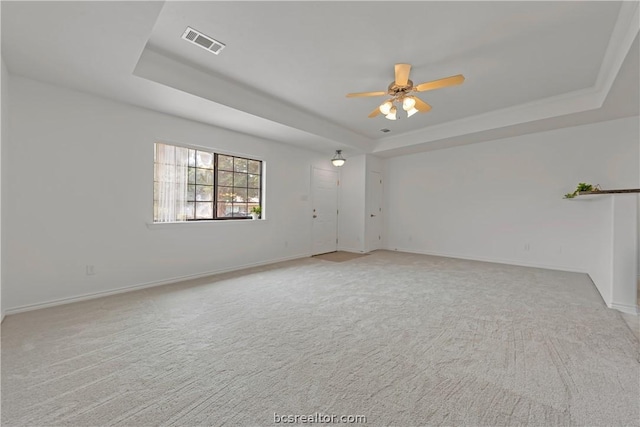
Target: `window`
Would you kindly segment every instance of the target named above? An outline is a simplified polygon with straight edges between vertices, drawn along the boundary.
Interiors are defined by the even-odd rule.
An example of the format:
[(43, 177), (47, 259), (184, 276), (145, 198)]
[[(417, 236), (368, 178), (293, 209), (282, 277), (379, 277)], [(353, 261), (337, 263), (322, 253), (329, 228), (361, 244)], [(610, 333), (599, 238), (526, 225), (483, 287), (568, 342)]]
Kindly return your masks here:
[(262, 207), (262, 161), (166, 144), (156, 143), (154, 161), (154, 222), (166, 222), (227, 219), (244, 219), (249, 217), (252, 207)]

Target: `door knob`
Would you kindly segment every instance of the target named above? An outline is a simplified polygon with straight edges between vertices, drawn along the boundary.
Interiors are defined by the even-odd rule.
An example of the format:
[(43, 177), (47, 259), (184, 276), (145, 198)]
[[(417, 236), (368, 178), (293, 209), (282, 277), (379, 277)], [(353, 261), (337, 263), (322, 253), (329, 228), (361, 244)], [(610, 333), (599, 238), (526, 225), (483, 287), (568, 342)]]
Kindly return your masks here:
[(369, 216), (374, 217), (377, 215), (372, 214)]

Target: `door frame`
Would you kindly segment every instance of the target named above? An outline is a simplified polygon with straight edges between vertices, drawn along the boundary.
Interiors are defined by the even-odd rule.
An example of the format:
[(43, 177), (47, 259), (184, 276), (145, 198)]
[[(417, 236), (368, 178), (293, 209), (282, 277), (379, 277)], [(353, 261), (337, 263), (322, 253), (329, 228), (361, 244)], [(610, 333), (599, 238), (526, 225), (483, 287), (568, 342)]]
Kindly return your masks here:
[[(384, 228), (384, 176), (383, 172), (375, 170), (369, 170), (366, 175), (365, 206), (365, 220), (366, 224), (365, 231), (365, 250), (368, 252), (384, 248), (381, 236), (382, 236)], [(371, 188), (371, 178), (373, 174), (377, 174), (380, 180), (379, 209), (378, 214), (378, 221), (379, 228), (378, 232), (379, 239), (370, 239), (371, 222), (370, 219), (373, 198), (372, 194), (375, 188)]]
[(335, 230), (335, 236), (336, 238), (335, 247), (332, 251), (315, 253), (314, 247), (315, 243), (314, 234), (314, 224), (313, 217), (311, 218), (310, 227), (311, 242), (310, 243), (310, 250), (311, 256), (318, 255), (325, 253), (333, 252), (338, 250), (338, 243), (339, 235), (338, 237), (339, 225), (339, 204), (340, 200), (339, 193), (339, 186), (340, 174), (339, 170), (313, 166), (312, 164), (310, 174), (311, 172), (310, 185), (311, 201), (310, 212), (311, 216), (314, 215), (314, 211), (316, 202), (315, 185), (315, 171), (317, 170), (334, 173), (336, 180), (336, 206), (337, 210), (335, 214), (335, 221), (336, 225)]

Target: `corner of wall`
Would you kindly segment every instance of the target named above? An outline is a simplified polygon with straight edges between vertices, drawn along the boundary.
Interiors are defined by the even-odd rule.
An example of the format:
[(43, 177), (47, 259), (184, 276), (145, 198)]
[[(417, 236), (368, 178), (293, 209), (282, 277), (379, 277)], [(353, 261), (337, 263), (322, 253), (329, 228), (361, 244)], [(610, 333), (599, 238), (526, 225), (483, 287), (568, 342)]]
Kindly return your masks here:
[[(386, 248), (456, 257), (465, 257), (505, 263), (588, 273), (607, 305), (613, 303), (631, 306), (637, 303), (634, 290), (630, 286), (636, 287), (640, 254), (636, 255), (638, 234), (637, 201), (624, 201), (622, 195), (610, 196), (603, 195), (571, 201), (562, 200), (561, 196), (571, 184), (583, 180), (601, 184), (606, 188), (629, 188), (639, 182), (638, 117), (630, 117), (517, 136), (447, 149), (396, 157), (386, 160)], [(466, 192), (469, 182), (477, 186), (478, 191)], [(422, 211), (421, 221), (416, 221), (412, 212)], [(523, 184), (535, 190), (522, 194)]]

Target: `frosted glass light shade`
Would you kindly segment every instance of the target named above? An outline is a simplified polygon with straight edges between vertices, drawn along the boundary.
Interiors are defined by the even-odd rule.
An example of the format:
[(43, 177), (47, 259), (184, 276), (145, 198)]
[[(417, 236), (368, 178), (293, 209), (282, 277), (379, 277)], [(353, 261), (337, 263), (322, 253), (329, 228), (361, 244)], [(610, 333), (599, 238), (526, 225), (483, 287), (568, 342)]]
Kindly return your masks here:
[(397, 118), (397, 110), (395, 106), (393, 106), (385, 117), (390, 120), (396, 120)]
[(405, 97), (403, 100), (403, 108), (405, 111), (409, 111), (414, 108), (416, 102), (414, 98), (412, 97)]
[(346, 161), (342, 155), (341, 152), (343, 150), (336, 150), (336, 152), (331, 161), (334, 167), (340, 167), (344, 165)]
[(391, 101), (387, 101), (385, 102), (379, 106), (379, 110), (382, 114), (387, 115), (389, 114), (391, 109), (394, 108), (392, 103)]
[(418, 112), (418, 110), (414, 107), (408, 110), (407, 111), (407, 117), (411, 117), (414, 114)]

